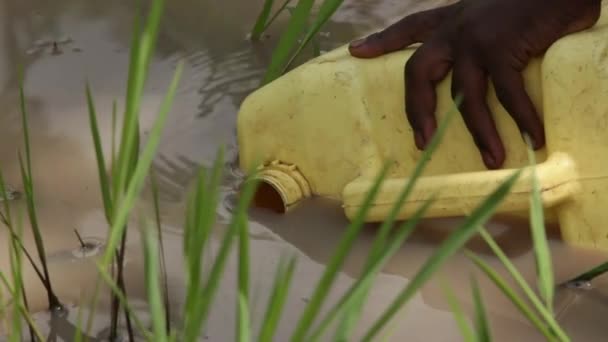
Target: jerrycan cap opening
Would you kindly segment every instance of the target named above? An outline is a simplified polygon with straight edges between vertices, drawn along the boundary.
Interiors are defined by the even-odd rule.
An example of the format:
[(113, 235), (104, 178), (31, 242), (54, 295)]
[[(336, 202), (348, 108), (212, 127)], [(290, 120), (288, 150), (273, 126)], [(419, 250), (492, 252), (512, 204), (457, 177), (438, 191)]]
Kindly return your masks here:
[(310, 186), (304, 177), (299, 171), (295, 165), (285, 164), (279, 161), (274, 161), (269, 164), (260, 168), (255, 177), (260, 183), (253, 199), (254, 206), (261, 208), (268, 209), (277, 213), (286, 213), (296, 205), (303, 199), (311, 196)]

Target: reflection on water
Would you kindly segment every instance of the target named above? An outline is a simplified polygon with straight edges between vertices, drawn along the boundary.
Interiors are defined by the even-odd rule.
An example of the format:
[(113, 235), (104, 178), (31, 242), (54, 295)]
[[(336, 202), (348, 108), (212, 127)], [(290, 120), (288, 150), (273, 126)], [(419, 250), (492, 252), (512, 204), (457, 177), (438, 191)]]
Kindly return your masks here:
[[(21, 187), (16, 151), (23, 146), (17, 87), (18, 65), (23, 66), (30, 124), (38, 213), (42, 224), (53, 283), (59, 296), (67, 303), (78, 303), (98, 281), (91, 263), (102, 245), (108, 228), (103, 220), (95, 161), (84, 98), (84, 80), (89, 80), (93, 89), (106, 156), (110, 156), (112, 132), (111, 113), (113, 100), (121, 107), (125, 89), (131, 25), (135, 7), (131, 2), (111, 0), (101, 2), (14, 0), (0, 0), (0, 165), (9, 184), (19, 191)], [(218, 214), (218, 227), (228, 222), (242, 175), (236, 167), (235, 119), (239, 104), (259, 83), (284, 20), (280, 20), (262, 43), (250, 43), (245, 38), (263, 1), (174, 0), (167, 2), (167, 10), (142, 105), (141, 125), (144, 139), (178, 60), (186, 61), (186, 69), (153, 169), (159, 185), (173, 315), (177, 319), (183, 299), (183, 273), (181, 225), (188, 191), (199, 169), (211, 167), (219, 146), (226, 148), (225, 175)], [(278, 338), (285, 339), (317, 280), (348, 223), (338, 204), (316, 199), (304, 204), (285, 217), (258, 210), (251, 211), (250, 225), (254, 296), (253, 312), (262, 314), (276, 263), (286, 250), (302, 254)], [(426, 259), (458, 223), (458, 218), (426, 221), (387, 265), (373, 289), (361, 326), (372, 322)], [(400, 1), (348, 0), (320, 39), (322, 50), (329, 50), (367, 32), (383, 26), (405, 14), (453, 1)], [(437, 283), (431, 281), (413, 301), (399, 321), (395, 340), (458, 341), (458, 332)], [(575, 340), (600, 340), (606, 310), (605, 280), (600, 278), (589, 287), (559, 288), (556, 303), (559, 318)], [(535, 340), (539, 337), (491, 283), (481, 277), (480, 282), (492, 324), (492, 333), (497, 341)], [(534, 262), (526, 223), (503, 219), (492, 223), (490, 231), (527, 278), (533, 280)], [(570, 249), (560, 244), (553, 229), (551, 244), (557, 280), (562, 281), (603, 260), (603, 255)], [(224, 341), (232, 339), (234, 311), (234, 289), (222, 288), (211, 322), (208, 340)], [(468, 276), (475, 270), (462, 255), (454, 255), (439, 275), (449, 280), (466, 310), (472, 310)], [(343, 290), (357, 277), (378, 226), (369, 224), (358, 239), (335, 289)], [(143, 268), (137, 232), (131, 232), (127, 258), (127, 291), (133, 300), (144, 301)], [(45, 295), (29, 266), (25, 271), (27, 291), (33, 311), (44, 310)], [(65, 316), (51, 318), (43, 311), (37, 316), (43, 327), (50, 319), (58, 337), (69, 336), (75, 318), (73, 310)], [(474, 238), (467, 246), (505, 274), (482, 241)], [(0, 269), (6, 270), (9, 264), (5, 248), (0, 253)], [(18, 199), (12, 202), (15, 210), (24, 210), (24, 203)], [(26, 232), (26, 248), (33, 250), (33, 238)], [(95, 330), (102, 336), (106, 327), (101, 319)], [(226, 273), (226, 281), (234, 285), (235, 272)], [(75, 229), (89, 246), (83, 250)], [(107, 291), (100, 307), (107, 307)], [(6, 231), (1, 230), (0, 239), (6, 241)], [(149, 200), (149, 188), (142, 196)]]

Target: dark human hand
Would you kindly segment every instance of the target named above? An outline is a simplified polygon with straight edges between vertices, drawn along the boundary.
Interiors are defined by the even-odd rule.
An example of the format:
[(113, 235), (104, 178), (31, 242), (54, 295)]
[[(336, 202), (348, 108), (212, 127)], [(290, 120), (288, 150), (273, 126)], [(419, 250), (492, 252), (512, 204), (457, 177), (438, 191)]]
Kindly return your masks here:
[(544, 128), (536, 110), (525, 89), (521, 72), (533, 57), (540, 56), (557, 40), (566, 35), (592, 27), (600, 16), (601, 0), (462, 0), (453, 4), (409, 15), (385, 29), (360, 40), (351, 43), (349, 49), (353, 56), (361, 58), (371, 58), (405, 48), (414, 43), (422, 43), (405, 65), (406, 111), (408, 120), (414, 131), (416, 147), (423, 150), (430, 140), (436, 128), (435, 110), (436, 106), (435, 86), (452, 70), (452, 98), (461, 95), (460, 111), (486, 166), (491, 169), (500, 168), (505, 160), (505, 150), (486, 102), (488, 78), (492, 80), (498, 99), (514, 120), (522, 133), (528, 134), (535, 149), (543, 148), (545, 141)]

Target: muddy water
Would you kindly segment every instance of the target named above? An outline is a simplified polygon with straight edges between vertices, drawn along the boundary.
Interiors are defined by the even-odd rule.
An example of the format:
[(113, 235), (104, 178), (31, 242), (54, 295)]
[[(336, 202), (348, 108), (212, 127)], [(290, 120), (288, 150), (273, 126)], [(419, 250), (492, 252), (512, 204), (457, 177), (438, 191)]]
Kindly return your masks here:
[[(83, 89), (85, 79), (90, 81), (95, 96), (106, 155), (111, 149), (111, 110), (114, 99), (121, 107), (126, 77), (131, 25), (135, 6), (130, 2), (111, 0), (101, 2), (17, 0), (0, 0), (0, 165), (10, 186), (21, 190), (16, 150), (23, 146), (16, 84), (19, 64), (23, 66), (32, 142), (37, 208), (43, 231), (53, 285), (64, 303), (76, 306), (97, 281), (92, 263), (96, 248), (83, 255), (74, 232), (76, 228), (88, 243), (102, 245), (108, 229), (104, 223)], [(267, 63), (281, 21), (262, 44), (252, 44), (245, 39), (262, 1), (169, 0), (159, 44), (143, 100), (141, 125), (145, 137), (178, 60), (186, 61), (186, 69), (154, 166), (160, 180), (162, 217), (173, 312), (176, 319), (184, 299), (181, 230), (185, 196), (197, 169), (211, 165), (217, 148), (225, 145), (228, 158), (219, 225), (228, 220), (240, 174), (236, 168), (235, 117), (240, 101), (256, 87)], [(252, 269), (254, 292), (253, 321), (259, 323), (278, 258), (287, 251), (299, 253), (300, 259), (277, 340), (285, 340), (347, 224), (337, 204), (313, 199), (283, 218), (260, 210), (251, 211)], [(439, 279), (448, 279), (466, 310), (472, 309), (468, 277), (475, 269), (459, 254), (444, 267), (439, 277), (427, 285), (397, 319), (392, 340), (459, 341), (458, 331), (439, 288)], [(401, 249), (376, 282), (360, 326), (371, 324), (459, 220), (429, 220)], [(402, 15), (448, 2), (444, 1), (397, 1), (347, 0), (321, 37), (322, 50), (331, 49), (375, 28), (383, 26)], [(575, 341), (602, 341), (606, 330), (602, 321), (608, 312), (606, 279), (599, 279), (589, 288), (559, 290), (555, 303), (561, 321)], [(492, 334), (497, 341), (534, 341), (540, 338), (490, 282), (481, 278), (480, 282), (492, 326)], [(533, 278), (534, 266), (527, 224), (509, 219), (491, 223), (492, 233), (529, 280)], [(232, 259), (210, 323), (207, 341), (233, 340), (236, 261)], [(26, 291), (42, 331), (70, 341), (77, 311), (51, 319), (45, 312), (45, 295), (32, 270), (26, 267)], [(581, 251), (563, 246), (553, 231), (551, 244), (558, 282), (604, 260), (601, 254)], [(137, 309), (145, 310), (142, 260), (136, 232), (129, 241), (126, 270), (127, 290)], [(336, 287), (336, 294), (347, 287), (360, 269), (374, 236), (374, 226), (369, 225), (358, 240)], [(485, 257), (493, 265), (499, 266), (481, 241), (473, 240), (468, 246)], [(95, 322), (93, 335), (105, 336), (108, 322), (102, 317)], [(7, 270), (8, 260), (5, 247), (0, 254), (0, 269)], [(26, 246), (33, 251), (33, 239), (26, 229)], [(108, 304), (105, 296), (99, 305), (102, 315)], [(14, 210), (25, 208), (21, 200), (12, 203)], [(5, 244), (6, 232), (2, 229), (0, 238)]]

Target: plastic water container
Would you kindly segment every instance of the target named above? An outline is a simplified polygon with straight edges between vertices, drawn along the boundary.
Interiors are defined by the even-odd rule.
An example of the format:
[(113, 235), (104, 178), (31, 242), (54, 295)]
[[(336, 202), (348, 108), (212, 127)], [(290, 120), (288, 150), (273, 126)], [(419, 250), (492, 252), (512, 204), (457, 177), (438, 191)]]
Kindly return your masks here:
[[(320, 196), (341, 201), (347, 218), (352, 219), (385, 162), (390, 159), (394, 163), (367, 217), (366, 221), (382, 221), (390, 211), (422, 153), (414, 145), (413, 133), (405, 116), (403, 68), (414, 47), (374, 59), (352, 58), (344, 46), (310, 61), (250, 94), (241, 105), (237, 123), (240, 165), (243, 170), (250, 170), (257, 161), (265, 163), (259, 175), (263, 183), (256, 197), (259, 205), (285, 212), (307, 197)], [(608, 29), (605, 5), (600, 20), (593, 28), (558, 40), (541, 58), (533, 60), (524, 72), (526, 89), (543, 118), (546, 137), (546, 147), (536, 153), (542, 200), (548, 216), (558, 220), (563, 240), (569, 244), (608, 251)], [(406, 219), (432, 194), (437, 193), (436, 200), (425, 217), (443, 217), (467, 215), (517, 168), (528, 166), (527, 147), (515, 123), (498, 101), (491, 86), (488, 95), (488, 103), (505, 146), (507, 159), (501, 170), (486, 170), (471, 136), (458, 113), (451, 122), (441, 144), (399, 214), (398, 219)], [(498, 213), (524, 213), (528, 211), (531, 188), (530, 173), (524, 173), (500, 207)], [(441, 120), (454, 106), (450, 90), (451, 74), (437, 88), (437, 120)]]

